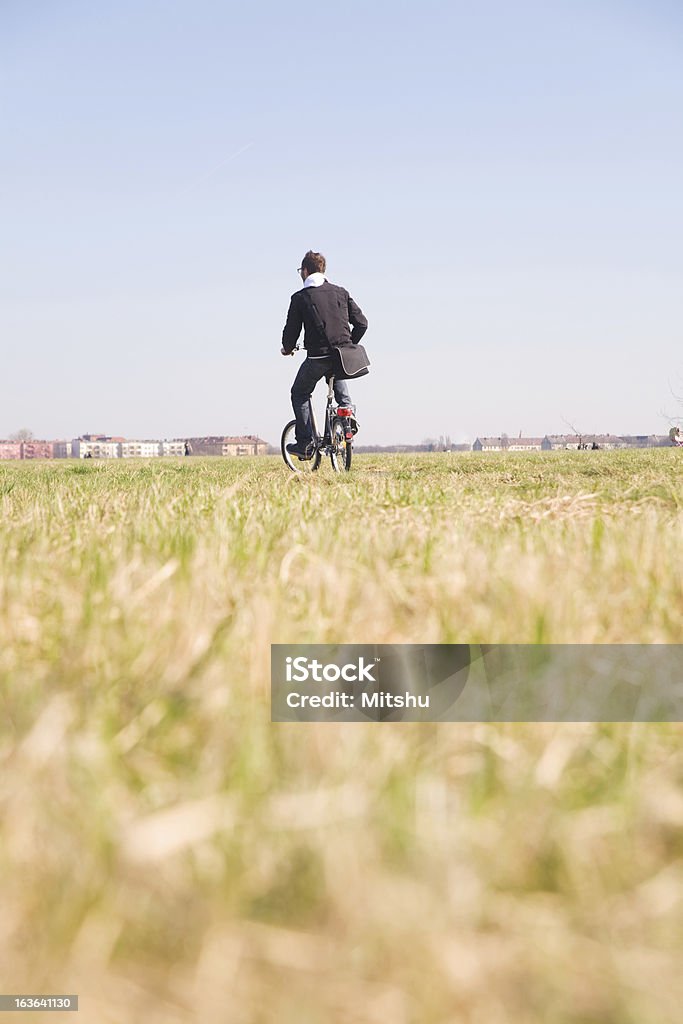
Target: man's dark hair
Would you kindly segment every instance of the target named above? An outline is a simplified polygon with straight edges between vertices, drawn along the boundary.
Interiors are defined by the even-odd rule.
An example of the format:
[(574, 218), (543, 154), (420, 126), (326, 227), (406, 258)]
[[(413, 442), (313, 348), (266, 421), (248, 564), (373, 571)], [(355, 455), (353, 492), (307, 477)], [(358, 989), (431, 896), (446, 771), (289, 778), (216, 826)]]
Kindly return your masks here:
[(306, 270), (309, 274), (318, 273), (325, 273), (326, 267), (326, 261), (324, 256), (320, 253), (309, 250), (305, 255), (301, 263), (301, 267)]

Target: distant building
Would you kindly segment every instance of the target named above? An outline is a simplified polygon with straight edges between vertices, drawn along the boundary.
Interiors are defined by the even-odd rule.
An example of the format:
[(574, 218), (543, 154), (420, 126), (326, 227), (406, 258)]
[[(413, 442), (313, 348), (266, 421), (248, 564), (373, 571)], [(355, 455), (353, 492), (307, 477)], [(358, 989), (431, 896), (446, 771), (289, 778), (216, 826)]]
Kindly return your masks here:
[(127, 440), (118, 443), (118, 453), (119, 457), (123, 458), (142, 457), (140, 458), (158, 457), (161, 453), (161, 443), (158, 441), (148, 441)]
[(584, 448), (591, 448), (595, 444), (601, 449), (610, 450), (626, 446), (623, 439), (615, 435), (607, 434), (591, 434), (579, 435), (574, 434), (570, 435), (547, 435), (543, 440), (543, 450), (556, 450), (560, 449), (577, 450)]
[(185, 452), (185, 441), (181, 440), (165, 441), (167, 440), (160, 442), (161, 448), (161, 454), (165, 456), (184, 456)]
[(626, 447), (624, 438), (610, 434), (601, 435), (597, 434), (595, 435), (588, 435), (584, 440), (588, 441), (589, 446), (596, 443), (600, 449), (609, 450), (613, 450)]
[(630, 435), (592, 434), (574, 435), (547, 435), (543, 440), (543, 450), (548, 450), (590, 448), (595, 444), (602, 450), (611, 450), (633, 448), (644, 448), (666, 446), (669, 438), (665, 435)]
[(649, 435), (645, 435), (623, 436), (618, 439), (621, 443), (620, 447), (637, 448), (644, 448), (668, 446), (670, 442), (668, 435), (658, 435), (653, 434)]
[(52, 459), (54, 456), (54, 449), (53, 442), (34, 440), (21, 442), (21, 458), (26, 459)]
[(472, 446), (472, 451), (538, 451), (542, 450), (542, 438), (529, 438), (521, 437), (511, 438), (507, 436), (501, 436), (499, 437), (477, 437)]
[(253, 435), (234, 437), (210, 436), (200, 438), (187, 438), (193, 455), (236, 456), (243, 456), (266, 455), (268, 447), (267, 442)]
[(507, 451), (541, 451), (543, 439), (539, 437), (535, 438), (516, 437), (518, 438), (507, 438)]
[(580, 444), (582, 444), (584, 439), (579, 435), (573, 434), (571, 435), (547, 435), (543, 438), (542, 445), (542, 450), (550, 451), (551, 450), (567, 450), (578, 449)]
[(17, 441), (12, 441), (2, 440), (0, 443), (0, 460), (10, 460), (21, 459), (21, 442)]
[(119, 458), (119, 447), (120, 441), (111, 439), (105, 440), (90, 440), (86, 437), (74, 439), (71, 444), (72, 450), (72, 457), (82, 459), (87, 457), (104, 459), (115, 458)]
[(472, 451), (503, 451), (503, 438), (499, 437), (477, 437), (472, 445)]
[(28, 441), (10, 440), (0, 440), (0, 460), (91, 458), (107, 459), (120, 458), (149, 458), (163, 456), (182, 457), (188, 454), (230, 456), (264, 455), (268, 453), (268, 443), (255, 435), (210, 437), (186, 439), (161, 440), (130, 440), (120, 436), (88, 433), (69, 441), (61, 439), (53, 441), (33, 440)]
[(643, 448), (648, 447), (648, 435), (625, 435), (620, 437), (621, 447), (628, 448)]
[(111, 436), (103, 434), (84, 434), (80, 436), (79, 440), (90, 442), (124, 442), (126, 438), (119, 436)]

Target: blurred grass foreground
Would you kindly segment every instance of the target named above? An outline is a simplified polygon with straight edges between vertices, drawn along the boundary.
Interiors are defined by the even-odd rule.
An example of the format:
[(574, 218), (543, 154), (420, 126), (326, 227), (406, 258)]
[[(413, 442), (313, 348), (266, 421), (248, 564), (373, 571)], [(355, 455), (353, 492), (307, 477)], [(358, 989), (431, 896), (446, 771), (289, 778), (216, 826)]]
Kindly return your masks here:
[(0, 467), (2, 582), (0, 628), (0, 992), (79, 993), (81, 1024), (451, 1024), (678, 1024), (683, 1004), (683, 757), (680, 725), (271, 724), (268, 700), (270, 643), (678, 643), (682, 637), (683, 488), (678, 451), (359, 457), (349, 476), (294, 477), (275, 458), (112, 464), (16, 464)]

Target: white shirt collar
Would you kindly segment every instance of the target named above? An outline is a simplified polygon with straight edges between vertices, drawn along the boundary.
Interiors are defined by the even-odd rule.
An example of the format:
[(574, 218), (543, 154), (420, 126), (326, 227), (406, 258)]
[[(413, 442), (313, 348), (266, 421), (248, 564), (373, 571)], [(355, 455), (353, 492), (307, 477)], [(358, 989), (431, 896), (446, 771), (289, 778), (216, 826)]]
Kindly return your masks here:
[(325, 281), (325, 274), (317, 272), (308, 276), (304, 282), (304, 287), (316, 287), (322, 285)]

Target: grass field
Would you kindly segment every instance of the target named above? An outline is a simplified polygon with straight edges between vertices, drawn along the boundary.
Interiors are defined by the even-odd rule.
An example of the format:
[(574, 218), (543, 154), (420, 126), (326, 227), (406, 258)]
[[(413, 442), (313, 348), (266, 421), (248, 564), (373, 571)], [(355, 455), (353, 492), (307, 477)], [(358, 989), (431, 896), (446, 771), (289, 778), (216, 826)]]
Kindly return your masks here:
[(349, 476), (294, 477), (277, 458), (115, 463), (19, 463), (0, 466), (0, 710), (0, 992), (79, 992), (81, 1024), (451, 1024), (675, 1024), (683, 1006), (683, 731), (679, 725), (270, 724), (269, 647), (272, 642), (677, 643), (683, 637), (683, 480), (679, 450), (661, 451), (358, 457)]

